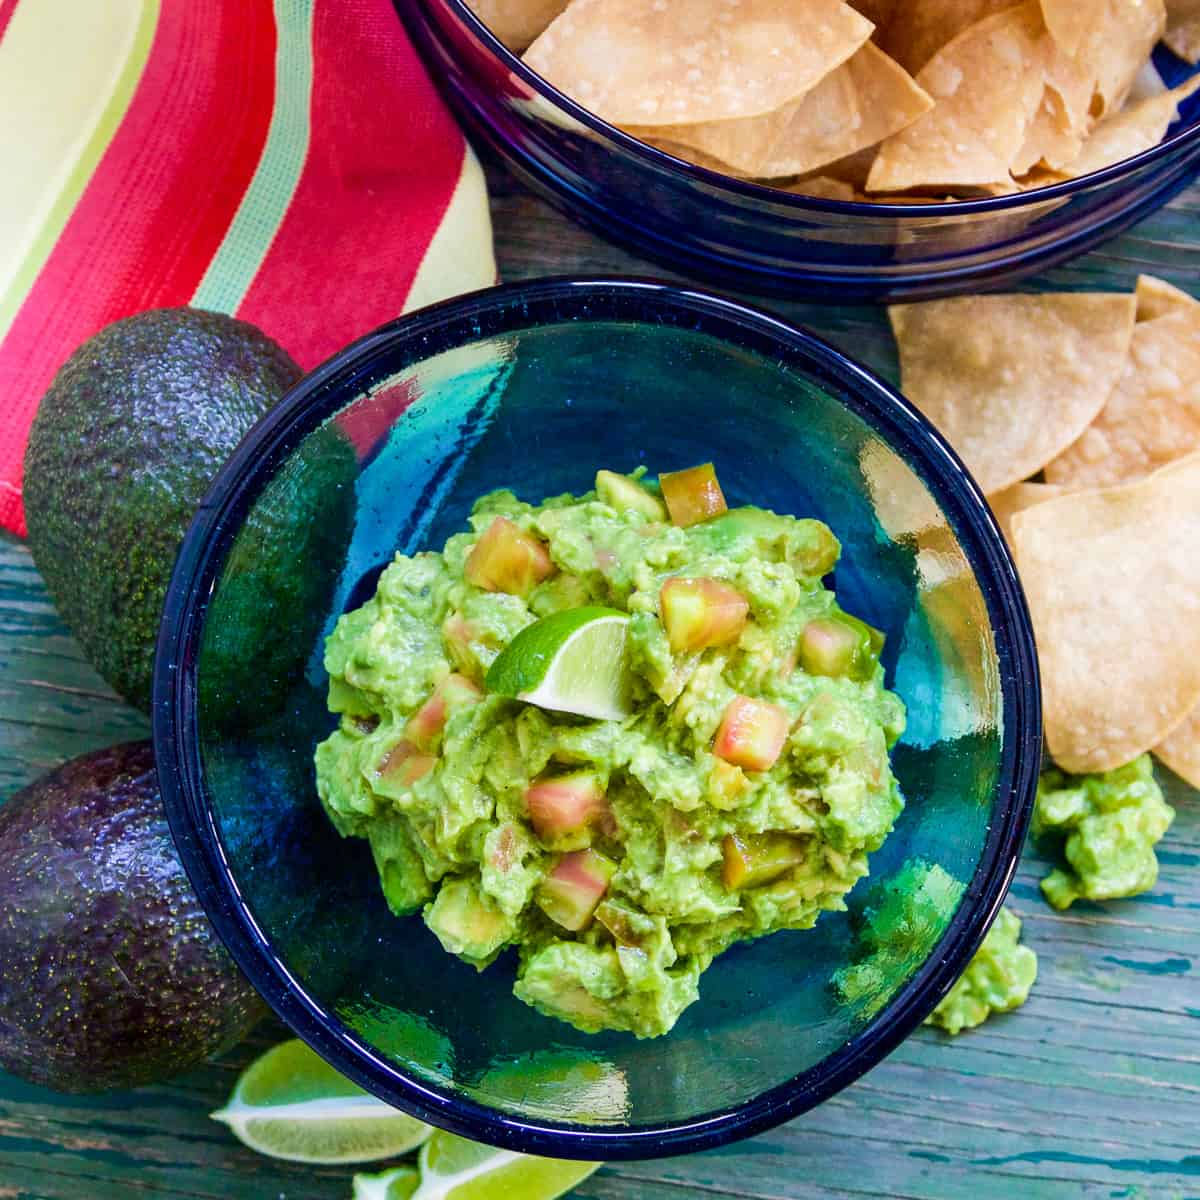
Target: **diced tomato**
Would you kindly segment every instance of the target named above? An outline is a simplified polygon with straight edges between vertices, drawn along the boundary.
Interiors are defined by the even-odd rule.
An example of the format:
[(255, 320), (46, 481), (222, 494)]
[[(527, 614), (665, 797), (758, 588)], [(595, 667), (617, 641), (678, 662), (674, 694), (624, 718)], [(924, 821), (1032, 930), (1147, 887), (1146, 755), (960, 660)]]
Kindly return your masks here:
[(433, 770), (437, 762), (436, 756), (421, 752), (410, 740), (402, 739), (391, 749), (379, 763), (378, 774), (390, 782), (404, 786), (410, 786)]
[(483, 691), (479, 686), (463, 675), (452, 673), (439, 682), (431, 695), (409, 720), (405, 728), (406, 736), (421, 750), (432, 750), (451, 712), (468, 704), (474, 704), (483, 698)]
[(807, 624), (800, 637), (798, 652), (800, 664), (811, 674), (838, 677), (849, 676), (858, 680), (869, 680), (875, 671), (885, 639), (883, 633), (848, 613), (839, 612), (829, 617), (816, 618)]
[(850, 673), (858, 653), (860, 640), (858, 632), (845, 623), (835, 618), (817, 618), (808, 622), (801, 635), (798, 648), (799, 662), (810, 674), (832, 677), (841, 677)]
[(727, 834), (722, 843), (723, 864), (722, 879), (728, 890), (758, 886), (772, 881), (804, 861), (806, 853), (806, 839), (785, 833), (769, 832), (755, 835)]
[(536, 901), (549, 918), (569, 931), (579, 931), (589, 923), (596, 908), (606, 892), (617, 865), (591, 848), (564, 855), (539, 887)]
[(534, 781), (524, 793), (526, 808), (535, 831), (543, 841), (552, 842), (563, 835), (578, 832), (602, 823), (609, 813), (606, 794), (596, 773), (584, 770), (567, 774), (543, 776)]
[(727, 511), (727, 505), (713, 466), (711, 462), (681, 471), (662, 474), (658, 479), (673, 525), (685, 527), (704, 521)]
[(447, 717), (447, 706), (444, 698), (435, 691), (406, 723), (405, 732), (408, 738), (420, 749), (430, 749), (442, 731)]
[(779, 757), (788, 734), (790, 719), (786, 710), (775, 704), (739, 695), (729, 702), (714, 740), (713, 753), (726, 761), (749, 770), (762, 771), (769, 769)]
[(497, 516), (483, 533), (469, 554), (464, 567), (464, 576), (468, 582), (485, 590), (503, 592), (526, 597), (538, 583), (550, 576), (555, 569), (544, 542), (522, 530), (508, 518)]
[(714, 579), (672, 577), (664, 582), (660, 594), (660, 605), (663, 623), (671, 649), (676, 652), (691, 652), (736, 641), (744, 629), (749, 611), (748, 601), (735, 589)]

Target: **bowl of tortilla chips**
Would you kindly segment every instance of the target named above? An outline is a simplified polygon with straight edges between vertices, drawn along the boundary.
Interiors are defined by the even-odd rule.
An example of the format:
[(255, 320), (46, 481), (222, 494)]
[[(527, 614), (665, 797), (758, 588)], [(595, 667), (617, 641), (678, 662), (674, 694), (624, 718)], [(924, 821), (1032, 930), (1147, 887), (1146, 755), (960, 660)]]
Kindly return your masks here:
[(743, 290), (847, 301), (912, 300), (1010, 282), (1085, 251), (1163, 204), (1200, 166), (1200, 81), (1200, 4), (1193, 0), (678, 0), (410, 0), (397, 6), (434, 77), (472, 138), (501, 155), (516, 175), (569, 215), (607, 237), (671, 267)]

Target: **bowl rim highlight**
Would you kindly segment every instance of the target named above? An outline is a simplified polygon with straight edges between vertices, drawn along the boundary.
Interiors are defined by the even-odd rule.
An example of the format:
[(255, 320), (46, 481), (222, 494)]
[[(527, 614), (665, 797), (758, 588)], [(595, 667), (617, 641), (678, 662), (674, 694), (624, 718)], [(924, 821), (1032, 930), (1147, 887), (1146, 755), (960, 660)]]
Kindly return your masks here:
[[(158, 774), (169, 823), (184, 867), (217, 932), (243, 971), (281, 1020), (341, 1072), (397, 1108), (474, 1140), (550, 1157), (613, 1161), (652, 1158), (707, 1149), (764, 1131), (815, 1106), (865, 1073), (910, 1034), (945, 994), (980, 944), (1008, 890), (1025, 837), (1040, 766), (1041, 712), (1038, 670), (1030, 618), (1011, 558), (982, 495), (950, 448), (926, 420), (891, 387), (820, 339), (773, 316), (696, 289), (635, 278), (557, 278), (490, 288), (419, 310), (356, 340), (306, 376), (249, 432), (216, 476), (184, 539), (167, 593), (155, 662), (152, 722)], [(310, 997), (275, 951), (239, 891), (206, 795), (196, 729), (196, 672), (205, 606), (245, 514), (278, 465), (326, 417), (360, 394), (378, 355), (402, 353), (390, 374), (455, 347), (523, 330), (576, 320), (640, 322), (700, 332), (822, 384), (872, 427), (922, 479), (957, 531), (988, 609), (997, 654), (1004, 721), (994, 812), (977, 869), (942, 940), (906, 985), (854, 1037), (809, 1070), (730, 1108), (675, 1122), (630, 1126), (591, 1126), (517, 1118), (460, 1096), (449, 1096), (385, 1058)]]
[[(520, 56), (508, 49), (470, 7), (466, 0), (440, 0), (503, 66), (521, 79), (523, 83), (594, 133), (643, 158), (660, 169), (672, 171), (711, 188), (720, 188), (744, 199), (771, 203), (800, 212), (817, 211), (846, 215), (901, 218), (959, 216), (1002, 212), (1065, 199), (1080, 191), (1113, 183), (1200, 138), (1200, 118), (1149, 149), (1099, 170), (1064, 181), (1002, 195), (922, 202), (844, 201), (795, 193), (719, 172), (684, 160), (643, 142), (594, 114), (526, 65)], [(407, 0), (426, 7), (431, 0)]]

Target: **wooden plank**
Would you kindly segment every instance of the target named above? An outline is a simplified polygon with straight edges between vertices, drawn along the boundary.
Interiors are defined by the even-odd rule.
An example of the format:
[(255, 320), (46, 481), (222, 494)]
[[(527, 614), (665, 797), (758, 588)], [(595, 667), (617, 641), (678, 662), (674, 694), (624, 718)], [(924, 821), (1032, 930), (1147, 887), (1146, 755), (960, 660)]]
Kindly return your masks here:
[[(1047, 867), (1033, 847), (1023, 861), (1011, 895), (1041, 960), (1040, 980), (1026, 1009), (954, 1039), (923, 1029), (860, 1082), (809, 1115), (745, 1143), (689, 1158), (608, 1167), (581, 1185), (575, 1195), (596, 1200), (670, 1200), (736, 1197), (751, 1200), (960, 1200), (964, 1196), (1037, 1200), (1196, 1200), (1200, 1195), (1200, 1041), (1200, 999), (1194, 977), (1200, 969), (1200, 803), (1177, 785), (1178, 817), (1162, 846), (1160, 883), (1152, 895), (1106, 905), (1081, 904), (1061, 915), (1042, 902), (1036, 883)], [(244, 1149), (205, 1115), (224, 1101), (241, 1067), (285, 1032), (269, 1023), (225, 1059), (161, 1086), (102, 1097), (64, 1097), (0, 1075), (0, 1200), (77, 1200), (153, 1196), (192, 1200), (331, 1200), (348, 1197), (350, 1172), (272, 1162)], [(146, 720), (111, 696), (58, 619), (23, 545), (0, 537), (0, 798), (76, 753), (147, 733)], [(576, 228), (493, 171), (497, 253), (505, 279), (551, 273), (628, 273), (662, 276), (663, 272)], [(1036, 281), (1039, 287), (1128, 289), (1144, 269), (1200, 294), (1199, 186), (1117, 242)], [(809, 326), (889, 377), (895, 376), (895, 356), (882, 312), (871, 310), (749, 300)]]

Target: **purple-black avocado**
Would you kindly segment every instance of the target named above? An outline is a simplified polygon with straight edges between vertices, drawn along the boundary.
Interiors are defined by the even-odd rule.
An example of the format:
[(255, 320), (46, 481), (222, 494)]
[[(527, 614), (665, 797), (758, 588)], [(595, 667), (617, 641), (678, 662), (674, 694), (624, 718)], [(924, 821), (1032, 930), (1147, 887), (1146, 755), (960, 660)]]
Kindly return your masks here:
[(0, 807), (0, 1067), (31, 1082), (62, 1091), (89, 1092), (138, 1086), (166, 1079), (237, 1043), (265, 1013), (265, 1006), (218, 939), (181, 866), (165, 818), (149, 741), (124, 744), (76, 758), (20, 791)]

